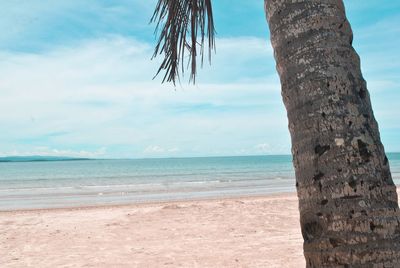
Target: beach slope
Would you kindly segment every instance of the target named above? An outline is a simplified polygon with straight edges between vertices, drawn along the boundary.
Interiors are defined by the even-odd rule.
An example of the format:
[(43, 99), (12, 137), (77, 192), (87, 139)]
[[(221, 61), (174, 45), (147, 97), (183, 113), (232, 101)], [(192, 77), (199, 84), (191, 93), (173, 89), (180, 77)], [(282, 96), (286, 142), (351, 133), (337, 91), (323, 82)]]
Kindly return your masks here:
[(298, 218), (297, 199), (295, 194), (280, 194), (261, 197), (231, 198), (227, 199), (171, 202), (117, 206), (0, 212), (0, 267), (6, 267), (301, 267), (305, 266), (302, 253), (302, 240)]

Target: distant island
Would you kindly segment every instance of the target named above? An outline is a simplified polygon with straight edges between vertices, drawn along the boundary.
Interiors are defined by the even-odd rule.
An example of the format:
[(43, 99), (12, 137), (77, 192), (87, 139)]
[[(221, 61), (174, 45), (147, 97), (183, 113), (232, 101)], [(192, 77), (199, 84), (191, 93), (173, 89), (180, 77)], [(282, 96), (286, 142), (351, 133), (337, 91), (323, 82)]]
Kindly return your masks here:
[(92, 160), (89, 158), (78, 158), (72, 157), (54, 156), (11, 156), (7, 157), (0, 157), (0, 162), (35, 162), (54, 161), (68, 161), (87, 160)]

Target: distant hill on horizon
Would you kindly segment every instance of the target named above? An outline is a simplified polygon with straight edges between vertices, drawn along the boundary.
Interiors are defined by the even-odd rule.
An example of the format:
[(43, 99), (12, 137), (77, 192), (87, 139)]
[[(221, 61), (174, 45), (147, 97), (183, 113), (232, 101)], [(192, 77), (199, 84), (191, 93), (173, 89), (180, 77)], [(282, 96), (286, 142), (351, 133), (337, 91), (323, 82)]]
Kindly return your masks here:
[(89, 158), (81, 158), (73, 157), (55, 156), (9, 156), (5, 157), (0, 157), (0, 162), (22, 162), (51, 161), (67, 161), (86, 160), (92, 160)]
[[(291, 157), (291, 155), (259, 155), (237, 156), (212, 156), (206, 157), (208, 156), (184, 157), (172, 157), (150, 158), (90, 158), (78, 157), (56, 156), (42, 156), (38, 155), (28, 156), (10, 156), (0, 157), (0, 163), (5, 162), (44, 162), (67, 161), (90, 160), (132, 160), (155, 159), (159, 159), (182, 158), (218, 158), (225, 157), (223, 158), (230, 157), (252, 157), (263, 156), (267, 157), (274, 156), (282, 156)], [(387, 156), (389, 160), (400, 160), (400, 152), (387, 152)]]

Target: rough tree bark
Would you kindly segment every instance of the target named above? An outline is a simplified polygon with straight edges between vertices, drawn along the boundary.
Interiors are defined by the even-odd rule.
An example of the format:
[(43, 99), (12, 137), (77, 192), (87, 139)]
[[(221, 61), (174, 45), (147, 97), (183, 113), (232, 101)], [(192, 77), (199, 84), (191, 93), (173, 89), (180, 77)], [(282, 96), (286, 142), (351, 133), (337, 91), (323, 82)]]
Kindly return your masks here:
[(399, 210), (395, 185), (392, 180), (388, 161), (381, 142), (377, 123), (374, 117), (368, 91), (360, 69), (360, 60), (352, 45), (352, 30), (346, 17), (342, 0), (264, 0), (278, 72), (281, 80), (283, 98), (287, 111), (292, 142), (292, 152), (296, 175), (296, 185), (298, 194), (302, 233), (304, 238), (304, 251), (307, 267), (400, 267), (400, 241)]

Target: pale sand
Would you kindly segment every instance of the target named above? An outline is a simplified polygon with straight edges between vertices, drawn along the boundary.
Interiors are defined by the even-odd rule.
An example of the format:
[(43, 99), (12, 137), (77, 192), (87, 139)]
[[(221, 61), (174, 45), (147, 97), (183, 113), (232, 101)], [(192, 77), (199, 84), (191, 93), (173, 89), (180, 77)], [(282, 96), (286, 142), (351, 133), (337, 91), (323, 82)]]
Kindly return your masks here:
[(297, 267), (305, 267), (302, 252), (302, 239), (300, 231), (296, 194), (281, 194), (261, 197), (232, 198), (228, 199), (158, 203), (123, 206), (25, 211), (0, 212), (0, 267)]

